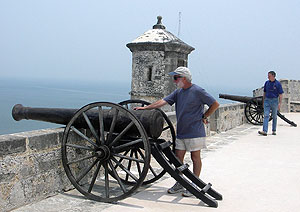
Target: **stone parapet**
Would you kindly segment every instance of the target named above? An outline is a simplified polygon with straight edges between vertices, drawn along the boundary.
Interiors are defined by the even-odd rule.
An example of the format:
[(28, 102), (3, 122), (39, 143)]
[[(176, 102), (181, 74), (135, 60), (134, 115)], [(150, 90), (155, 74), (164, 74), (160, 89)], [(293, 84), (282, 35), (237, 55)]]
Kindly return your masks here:
[(63, 129), (59, 128), (60, 129), (48, 129), (25, 132), (0, 136), (0, 160), (1, 164), (0, 171), (0, 211), (8, 211), (13, 209), (54, 195), (61, 191), (71, 189), (72, 187), (64, 172), (61, 161), (60, 145)]
[(219, 108), (209, 117), (210, 125), (210, 131), (214, 131), (218, 133), (223, 132), (243, 124), (247, 122), (244, 112), (245, 106), (247, 104), (241, 103), (233, 103), (231, 104), (221, 104)]
[(300, 112), (300, 101), (291, 101), (290, 104), (290, 112)]

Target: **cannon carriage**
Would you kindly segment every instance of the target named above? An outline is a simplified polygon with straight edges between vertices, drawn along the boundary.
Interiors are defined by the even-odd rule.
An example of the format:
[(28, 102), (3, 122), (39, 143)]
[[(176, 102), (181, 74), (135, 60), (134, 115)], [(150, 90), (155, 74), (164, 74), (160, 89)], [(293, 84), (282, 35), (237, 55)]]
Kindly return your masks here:
[[(245, 108), (244, 112), (247, 120), (252, 124), (257, 125), (263, 125), (264, 115), (263, 100), (263, 96), (254, 97), (242, 96), (223, 94), (219, 94), (219, 98), (221, 98), (240, 102), (245, 103)], [(289, 120), (282, 114), (278, 111), (277, 112), (277, 116), (278, 116), (283, 120), (292, 126), (297, 127), (297, 124)], [(269, 121), (273, 119), (272, 118), (271, 115)]]
[[(12, 115), (15, 120), (29, 119), (49, 122), (66, 125), (61, 142), (61, 151), (62, 163), (67, 176), (74, 187), (87, 198), (92, 200), (104, 202), (115, 202), (131, 195), (138, 190), (141, 185), (152, 183), (158, 180), (167, 172), (193, 194), (198, 198), (211, 207), (217, 207), (219, 203), (215, 200), (221, 200), (223, 196), (212, 188), (210, 183), (206, 184), (189, 170), (187, 164), (182, 164), (176, 157), (172, 149), (174, 149), (175, 133), (174, 127), (165, 113), (159, 109), (151, 110), (133, 110), (133, 107), (147, 105), (150, 103), (140, 100), (128, 100), (116, 104), (108, 102), (97, 102), (86, 105), (80, 109), (38, 108), (23, 107), (22, 105), (15, 105), (12, 111)], [(168, 134), (171, 141), (166, 141), (161, 135)]]

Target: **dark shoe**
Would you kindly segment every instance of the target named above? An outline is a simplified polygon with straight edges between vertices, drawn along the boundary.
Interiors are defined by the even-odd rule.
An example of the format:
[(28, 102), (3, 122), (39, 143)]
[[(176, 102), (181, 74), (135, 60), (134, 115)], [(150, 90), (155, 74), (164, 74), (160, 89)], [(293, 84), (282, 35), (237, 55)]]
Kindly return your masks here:
[(265, 136), (267, 136), (267, 133), (263, 131), (258, 131), (259, 134)]
[(273, 130), (272, 135), (276, 135), (276, 131), (274, 131)]

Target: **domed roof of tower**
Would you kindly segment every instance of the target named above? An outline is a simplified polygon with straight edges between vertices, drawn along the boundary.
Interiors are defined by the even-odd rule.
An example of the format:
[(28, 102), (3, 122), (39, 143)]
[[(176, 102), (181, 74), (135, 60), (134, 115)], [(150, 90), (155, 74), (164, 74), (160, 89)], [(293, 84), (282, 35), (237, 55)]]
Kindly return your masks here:
[(166, 27), (161, 23), (162, 17), (158, 15), (157, 20), (157, 24), (154, 25), (153, 28), (145, 32), (145, 33), (138, 37), (130, 43), (127, 44), (127, 47), (131, 49), (131, 52), (133, 47), (144, 45), (148, 45), (149, 46), (153, 45), (166, 44), (171, 44), (169, 45), (175, 44), (176, 46), (180, 45), (178, 46), (184, 47), (184, 49), (189, 51), (190, 52), (194, 50), (194, 48), (185, 43), (177, 37), (170, 32), (166, 30)]

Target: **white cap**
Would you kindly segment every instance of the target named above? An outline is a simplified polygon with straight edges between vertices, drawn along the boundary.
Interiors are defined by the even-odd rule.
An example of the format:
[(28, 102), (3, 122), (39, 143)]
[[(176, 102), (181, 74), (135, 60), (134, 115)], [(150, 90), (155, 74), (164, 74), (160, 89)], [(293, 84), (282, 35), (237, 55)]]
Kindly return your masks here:
[(192, 80), (192, 76), (190, 70), (186, 67), (181, 67), (183, 66), (179, 67), (174, 71), (169, 73), (169, 75), (173, 76), (176, 75), (180, 75), (185, 77), (191, 81)]

